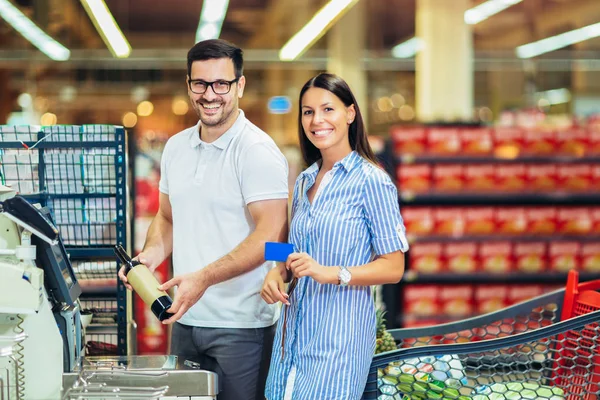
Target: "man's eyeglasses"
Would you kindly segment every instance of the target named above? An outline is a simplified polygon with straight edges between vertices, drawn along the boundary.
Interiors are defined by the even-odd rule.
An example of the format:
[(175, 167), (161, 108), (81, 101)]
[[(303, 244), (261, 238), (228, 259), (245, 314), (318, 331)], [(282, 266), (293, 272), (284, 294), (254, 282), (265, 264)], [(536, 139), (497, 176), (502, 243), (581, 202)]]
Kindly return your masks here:
[(235, 79), (230, 81), (224, 80), (220, 80), (209, 82), (201, 80), (189, 80), (188, 84), (191, 91), (196, 94), (204, 94), (211, 86), (214, 93), (220, 95), (224, 95), (229, 93), (231, 89), (231, 85), (238, 81), (239, 77)]

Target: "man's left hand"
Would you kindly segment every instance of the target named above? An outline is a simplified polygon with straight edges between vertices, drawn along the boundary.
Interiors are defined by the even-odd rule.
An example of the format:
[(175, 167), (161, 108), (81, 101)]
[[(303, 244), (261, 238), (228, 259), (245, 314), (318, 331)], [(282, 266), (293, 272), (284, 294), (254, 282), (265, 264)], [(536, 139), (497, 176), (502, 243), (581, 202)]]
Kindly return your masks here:
[(187, 311), (191, 307), (203, 296), (208, 286), (203, 276), (202, 271), (198, 271), (176, 277), (162, 284), (159, 288), (161, 290), (166, 291), (177, 285), (178, 288), (171, 307), (167, 311), (175, 315), (161, 322), (164, 324), (172, 324), (181, 318)]

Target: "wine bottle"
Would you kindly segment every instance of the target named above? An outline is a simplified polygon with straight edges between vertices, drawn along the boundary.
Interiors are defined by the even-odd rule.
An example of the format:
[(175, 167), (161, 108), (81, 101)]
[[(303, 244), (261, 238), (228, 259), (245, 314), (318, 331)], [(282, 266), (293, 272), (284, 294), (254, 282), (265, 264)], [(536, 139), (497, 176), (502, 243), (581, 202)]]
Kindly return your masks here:
[(142, 299), (144, 303), (150, 306), (153, 313), (160, 321), (170, 318), (173, 314), (166, 311), (172, 304), (172, 300), (167, 293), (158, 289), (160, 285), (151, 271), (143, 264), (136, 260), (132, 260), (121, 245), (116, 245), (114, 250), (117, 258), (125, 268), (125, 274), (129, 283)]

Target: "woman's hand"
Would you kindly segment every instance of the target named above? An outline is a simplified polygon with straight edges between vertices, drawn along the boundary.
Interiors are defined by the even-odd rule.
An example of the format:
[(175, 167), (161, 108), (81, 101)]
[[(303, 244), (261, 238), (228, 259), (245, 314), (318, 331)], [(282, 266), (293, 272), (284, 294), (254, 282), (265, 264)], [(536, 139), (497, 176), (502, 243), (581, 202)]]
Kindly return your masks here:
[[(278, 266), (270, 270), (265, 278), (261, 292), (261, 296), (266, 303), (271, 304), (281, 302), (289, 306), (288, 294), (285, 291), (285, 286), (283, 276), (287, 271), (285, 269), (283, 264), (279, 264)], [(284, 270), (282, 274), (282, 269)]]
[(306, 276), (309, 276), (320, 284), (338, 284), (338, 273), (339, 269), (335, 267), (325, 267), (316, 262), (313, 258), (306, 253), (291, 253), (288, 257), (285, 267), (292, 271), (293, 275), (298, 278)]

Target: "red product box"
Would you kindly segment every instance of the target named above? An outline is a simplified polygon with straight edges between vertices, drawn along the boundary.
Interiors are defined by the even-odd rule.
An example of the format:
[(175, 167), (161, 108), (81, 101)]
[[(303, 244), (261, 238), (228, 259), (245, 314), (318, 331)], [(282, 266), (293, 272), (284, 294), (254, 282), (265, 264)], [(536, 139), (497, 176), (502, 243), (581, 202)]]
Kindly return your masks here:
[(416, 243), (409, 249), (410, 259), (410, 269), (417, 272), (428, 274), (442, 271), (444, 265), (442, 255), (442, 243)]
[(592, 228), (592, 221), (589, 208), (585, 207), (565, 207), (558, 209), (557, 220), (558, 232), (562, 234), (579, 234), (583, 235), (591, 233)]
[(464, 227), (465, 223), (464, 218), (464, 212), (462, 208), (446, 207), (434, 208), (433, 215), (435, 227), (434, 230), (435, 234), (449, 236), (460, 236), (464, 234)]
[(592, 164), (565, 164), (563, 165), (559, 165), (557, 169), (557, 187), (562, 190), (567, 191), (587, 191), (591, 189), (592, 185)]
[(493, 207), (478, 207), (474, 208), (468, 208), (464, 211), (465, 215), (465, 234), (474, 235), (478, 235), (480, 234), (487, 235), (495, 233), (496, 226), (495, 225), (495, 211)]
[(589, 209), (589, 213), (591, 221), (592, 228), (591, 229), (591, 233), (595, 235), (600, 234), (600, 207), (590, 207)]
[(443, 286), (439, 288), (439, 296), (442, 313), (450, 318), (461, 317), (466, 317), (472, 315), (474, 311), (473, 296), (473, 287), (470, 285), (450, 285), (448, 286)]
[(518, 303), (525, 301), (538, 296), (542, 294), (543, 290), (541, 285), (512, 285), (508, 287), (507, 302), (509, 306)]
[(584, 271), (592, 273), (596, 273), (600, 272), (600, 241), (595, 243), (583, 243), (581, 247), (581, 266)]
[(496, 175), (495, 177), (496, 166), (489, 164), (476, 164), (474, 165), (468, 165), (465, 167), (464, 174), (465, 189), (467, 190), (479, 192), (484, 192), (497, 190)]
[(472, 155), (486, 155), (491, 153), (493, 145), (492, 136), (492, 130), (488, 128), (464, 128), (459, 131), (459, 135), (461, 143), (462, 153)]
[(437, 164), (433, 170), (433, 186), (437, 192), (455, 192), (463, 190), (463, 173), (464, 167), (459, 164)]
[(428, 207), (403, 207), (401, 212), (407, 234), (412, 236), (427, 235), (433, 233), (434, 225), (434, 220), (433, 209)]
[(591, 181), (590, 188), (591, 190), (596, 192), (600, 192), (600, 165), (594, 163), (591, 167)]
[(416, 155), (426, 153), (427, 149), (427, 130), (423, 127), (414, 127), (392, 126), (390, 129), (390, 134), (393, 142), (395, 154), (399, 155), (414, 154)]
[(545, 192), (554, 191), (557, 187), (557, 166), (554, 164), (534, 164), (526, 166), (526, 174), (527, 186), (529, 191), (538, 191)]
[(476, 272), (478, 266), (477, 247), (477, 243), (473, 242), (464, 242), (460, 243), (447, 243), (443, 249), (444, 258), (446, 262), (446, 265), (449, 271), (461, 274), (466, 274)]
[(416, 317), (421, 316), (430, 317), (440, 315), (441, 311), (438, 295), (439, 291), (439, 286), (435, 285), (408, 285), (404, 291), (404, 305), (406, 314)]
[(496, 274), (499, 273), (508, 273), (512, 270), (513, 264), (512, 243), (507, 241), (502, 241), (498, 242), (484, 242), (479, 245), (479, 258), (481, 267), (484, 272)]
[(557, 209), (554, 207), (545, 207), (541, 208), (526, 208), (526, 216), (528, 225), (526, 234), (552, 234), (557, 232)]
[(586, 152), (586, 155), (600, 155), (600, 126), (597, 127), (588, 129), (589, 141), (589, 145)]
[(557, 146), (557, 153), (580, 157), (584, 155), (589, 145), (589, 135), (587, 129), (574, 127), (570, 128), (559, 129), (556, 134)]
[(428, 164), (404, 164), (398, 166), (396, 171), (400, 192), (406, 192), (421, 193), (428, 192), (431, 188), (431, 173), (432, 167)]
[(555, 131), (543, 129), (526, 129), (524, 137), (524, 153), (538, 155), (555, 153), (557, 145), (557, 135)]
[(558, 242), (550, 242), (549, 247), (550, 270), (553, 272), (558, 272), (565, 273), (572, 269), (579, 269), (580, 263), (581, 244), (579, 242), (567, 241), (562, 241)]
[(495, 209), (496, 232), (500, 234), (515, 235), (519, 235), (524, 234), (527, 230), (527, 224), (526, 209), (522, 207), (499, 207)]
[(504, 158), (508, 157), (513, 158), (517, 156), (522, 152), (524, 145), (524, 132), (521, 128), (511, 127), (497, 127), (492, 132), (494, 144), (494, 153), (498, 156)]
[(507, 301), (508, 286), (504, 285), (477, 285), (475, 291), (475, 306), (478, 314), (487, 314), (504, 308), (508, 306)]
[(457, 128), (437, 127), (431, 127), (427, 134), (427, 145), (429, 153), (444, 155), (449, 155), (461, 153), (461, 145)]
[(527, 187), (527, 177), (525, 164), (507, 164), (505, 165), (495, 165), (495, 171), (496, 187), (498, 191), (502, 192), (509, 191), (524, 191)]
[(548, 263), (547, 252), (547, 246), (545, 242), (519, 242), (514, 244), (513, 250), (515, 267), (516, 271), (527, 273), (537, 273), (545, 270)]

